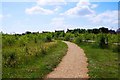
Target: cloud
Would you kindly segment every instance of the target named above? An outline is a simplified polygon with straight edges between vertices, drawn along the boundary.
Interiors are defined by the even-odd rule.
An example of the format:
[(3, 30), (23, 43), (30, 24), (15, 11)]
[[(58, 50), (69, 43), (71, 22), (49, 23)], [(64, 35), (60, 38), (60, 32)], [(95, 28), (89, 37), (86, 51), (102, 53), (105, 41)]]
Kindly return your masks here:
[(99, 6), (96, 4), (92, 4), (91, 6), (92, 10), (93, 8), (97, 8)]
[(57, 12), (58, 11), (63, 7), (60, 6), (55, 6), (57, 7), (53, 10)]
[(54, 11), (47, 9), (45, 9), (39, 6), (35, 6), (31, 8), (28, 8), (24, 11), (28, 14), (44, 14), (48, 15), (49, 14), (53, 14), (54, 12)]
[(97, 3), (95, 6), (95, 4), (91, 4), (88, 0), (80, 0), (76, 5), (76, 6), (72, 8), (61, 14), (62, 15), (66, 15), (79, 16), (85, 16), (94, 14), (96, 12), (91, 8), (93, 8), (97, 7)]
[(70, 9), (63, 14), (68, 15), (73, 15), (76, 16), (74, 15), (78, 16), (82, 16), (89, 15), (94, 13), (95, 12), (88, 7), (89, 6), (85, 6), (83, 7), (75, 7)]
[(58, 17), (57, 18), (53, 18), (51, 21), (50, 25), (58, 27), (63, 26), (65, 23), (64, 18)]
[(4, 17), (2, 16), (4, 15), (0, 14), (0, 20)]
[(11, 15), (9, 14), (0, 14), (0, 20), (2, 20), (2, 19), (11, 17)]
[(89, 1), (87, 0), (81, 0), (77, 3), (77, 7), (87, 6), (91, 5)]
[[(36, 3), (36, 5), (30, 8), (25, 9), (25, 13), (30, 14), (46, 14), (44, 15), (52, 14), (58, 11), (60, 11), (58, 10), (62, 8), (58, 5), (61, 5), (62, 3), (62, 5), (67, 3), (63, 0), (37, 0)], [(54, 5), (55, 7), (56, 8), (52, 10), (43, 8), (43, 6), (48, 6), (49, 5)]]
[(37, 0), (37, 4), (41, 6), (50, 5), (63, 5), (67, 4), (65, 0)]
[(118, 22), (118, 11), (116, 10), (112, 11), (106, 11), (102, 13), (98, 14), (95, 15), (90, 17), (89, 15), (89, 20), (93, 22), (94, 23), (99, 23), (103, 24), (101, 23), (110, 24), (117, 24)]

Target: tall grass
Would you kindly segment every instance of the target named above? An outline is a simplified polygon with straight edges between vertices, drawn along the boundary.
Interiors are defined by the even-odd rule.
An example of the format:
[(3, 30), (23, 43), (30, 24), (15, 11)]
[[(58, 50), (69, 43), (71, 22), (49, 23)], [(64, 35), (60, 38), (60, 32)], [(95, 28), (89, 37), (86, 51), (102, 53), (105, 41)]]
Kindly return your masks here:
[[(26, 55), (19, 55), (18, 57), (25, 58), (27, 62), (28, 63), (19, 64), (19, 66), (17, 67), (3, 67), (3, 78), (41, 78), (45, 77), (45, 75), (52, 71), (54, 67), (55, 68), (61, 60), (62, 58), (66, 53), (67, 49), (67, 45), (65, 43), (61, 42), (51, 42), (53, 43), (49, 42), (51, 43), (47, 42), (49, 43), (44, 44), (44, 47), (45, 45), (47, 50), (45, 54), (41, 53), (41, 52), (37, 54), (40, 54), (36, 56), (34, 53), (33, 56), (28, 55), (24, 56)], [(26, 61), (24, 60), (20, 61), (22, 62)], [(18, 59), (20, 58), (16, 58)]]
[[(118, 66), (119, 62), (118, 57), (118, 53), (120, 49), (120, 46), (118, 45), (112, 44), (117, 42), (118, 43), (119, 43), (118, 38), (119, 37), (115, 34), (103, 34), (99, 33), (101, 34), (96, 34), (95, 36), (95, 33), (93, 39), (92, 36), (94, 34), (92, 34), (87, 35), (83, 34), (84, 35), (80, 34), (79, 36), (75, 37), (74, 41), (73, 42), (80, 46), (82, 48), (83, 48), (88, 59), (88, 63), (89, 65), (88, 64), (89, 73), (88, 73), (91, 79), (92, 78), (110, 78), (115, 79), (113, 78), (118, 78)], [(96, 41), (94, 42), (89, 42), (85, 40), (88, 39)], [(91, 39), (90, 36), (90, 35), (91, 35)]]
[(77, 44), (82, 48), (83, 48), (88, 59), (88, 62), (89, 66), (88, 64), (89, 73), (88, 73), (91, 79), (92, 78), (110, 78), (114, 79), (115, 77), (117, 80), (118, 76), (118, 62), (119, 64), (118, 57), (118, 53), (116, 52), (111, 51), (113, 50), (107, 49), (102, 49), (98, 47), (97, 46), (96, 48), (94, 43), (84, 43), (80, 44)]
[(51, 71), (60, 61), (62, 57), (63, 57), (67, 50), (67, 45), (65, 43), (57, 41), (52, 41), (52, 37), (51, 34), (46, 34), (48, 33), (42, 34), (34, 34), (28, 33), (30, 34), (18, 35), (3, 34), (2, 39), (3, 39), (2, 54), (2, 60), (3, 74), (3, 78), (36, 78), (45, 77), (45, 75)]

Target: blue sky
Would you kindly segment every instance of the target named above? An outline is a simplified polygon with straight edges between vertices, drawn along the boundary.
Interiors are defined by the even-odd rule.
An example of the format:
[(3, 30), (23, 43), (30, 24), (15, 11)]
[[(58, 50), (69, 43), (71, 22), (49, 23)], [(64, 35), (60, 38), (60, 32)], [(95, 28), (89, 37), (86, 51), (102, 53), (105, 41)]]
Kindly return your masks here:
[(66, 30), (67, 28), (71, 29), (78, 28), (86, 28), (84, 29), (93, 28), (98, 28), (102, 26), (106, 27), (110, 29), (112, 29), (111, 28), (116, 30), (118, 27), (118, 3), (116, 2), (90, 2), (81, 0), (77, 2), (66, 2), (63, 0), (62, 1), (64, 2), (47, 2), (43, 0), (38, 0), (34, 2), (2, 2), (2, 13), (0, 13), (0, 18), (2, 22), (1, 27), (2, 25), (2, 31), (5, 33), (22, 33), (28, 31), (36, 32), (37, 31), (41, 32), (42, 31), (47, 31), (62, 30)]

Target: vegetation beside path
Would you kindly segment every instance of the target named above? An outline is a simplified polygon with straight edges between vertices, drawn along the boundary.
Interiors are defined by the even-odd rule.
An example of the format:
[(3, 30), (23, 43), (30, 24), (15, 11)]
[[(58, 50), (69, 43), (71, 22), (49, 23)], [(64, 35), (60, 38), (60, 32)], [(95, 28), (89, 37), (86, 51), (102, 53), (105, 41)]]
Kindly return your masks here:
[(4, 34), (2, 37), (3, 41), (4, 39), (3, 44), (4, 42), (2, 49), (3, 49), (2, 54), (2, 62), (3, 70), (2, 68), (3, 75), (2, 73), (2, 78), (42, 78), (44, 77), (56, 67), (59, 63), (64, 55), (66, 54), (67, 50), (67, 45), (64, 43), (60, 41), (54, 41), (50, 36), (50, 34), (34, 34), (16, 35), (10, 35)]
[[(88, 64), (89, 73), (88, 73), (91, 78), (117, 78), (118, 72), (118, 68), (120, 61), (119, 63), (118, 56), (119, 56), (118, 52), (120, 52), (120, 35), (118, 31), (110, 30), (109, 31), (108, 28), (101, 27), (103, 28), (95, 29), (87, 29), (89, 30), (82, 29), (78, 29), (70, 30), (68, 29), (66, 33), (64, 31), (46, 32), (38, 33), (40, 32), (32, 32), (34, 33), (28, 32), (20, 34), (6, 34), (2, 33), (2, 58), (3, 74), (3, 78), (18, 78), (22, 77), (27, 78), (34, 78), (43, 77), (53, 69), (60, 61), (66, 52), (67, 50), (67, 46), (65, 43), (57, 41), (57, 42), (54, 40), (62, 40), (74, 42), (82, 48), (83, 48), (87, 56), (89, 65)], [(49, 66), (49, 62), (50, 60), (50, 64)], [(58, 56), (60, 57), (55, 57)], [(52, 62), (53, 60), (53, 64)]]
[(118, 66), (119, 68), (118, 64), (119, 60), (118, 62), (118, 53), (116, 52), (111, 51), (113, 50), (107, 49), (102, 49), (98, 47), (95, 47), (94, 43), (80, 43), (82, 44), (78, 44), (82, 49), (83, 47), (83, 51), (84, 50), (86, 55), (88, 59), (88, 67), (89, 71), (88, 73), (91, 79), (92, 78), (118, 78)]

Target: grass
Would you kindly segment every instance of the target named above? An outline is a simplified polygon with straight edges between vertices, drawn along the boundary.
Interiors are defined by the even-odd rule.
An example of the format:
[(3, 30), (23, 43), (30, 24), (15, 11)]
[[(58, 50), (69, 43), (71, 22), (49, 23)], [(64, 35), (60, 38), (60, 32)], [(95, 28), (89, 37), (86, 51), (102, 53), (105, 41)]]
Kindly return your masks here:
[(88, 67), (89, 71), (88, 73), (91, 78), (118, 78), (118, 53), (116, 53), (109, 49), (100, 49), (99, 47), (95, 47), (94, 44), (90, 43), (83, 43), (78, 45), (82, 48), (83, 48), (85, 52), (88, 59), (88, 63), (89, 63)]
[(0, 48), (0, 79), (2, 79), (2, 73), (1, 75), (2, 71), (2, 52)]
[[(43, 78), (57, 66), (61, 60), (64, 55), (66, 54), (67, 50), (67, 45), (64, 43), (60, 41), (57, 41), (57, 44), (52, 46), (52, 47), (48, 49), (45, 55), (40, 55), (40, 57), (38, 57), (30, 58), (33, 60), (27, 63), (29, 64), (18, 66), (20, 67), (11, 68), (13, 67), (3, 67), (3, 73), (2, 77), (5, 78)], [(47, 43), (46, 45), (48, 45)]]

